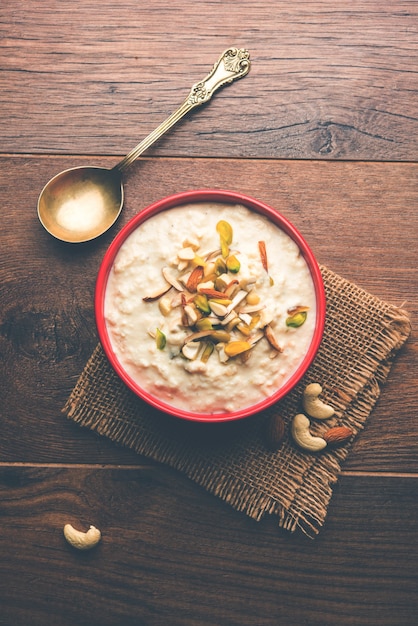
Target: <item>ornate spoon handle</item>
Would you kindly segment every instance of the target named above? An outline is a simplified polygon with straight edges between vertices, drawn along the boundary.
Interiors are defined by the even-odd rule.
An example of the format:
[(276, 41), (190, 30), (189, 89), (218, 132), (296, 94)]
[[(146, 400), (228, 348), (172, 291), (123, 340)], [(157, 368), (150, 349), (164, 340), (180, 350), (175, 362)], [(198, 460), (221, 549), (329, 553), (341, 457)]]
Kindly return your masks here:
[(210, 72), (204, 79), (198, 82), (193, 85), (189, 94), (181, 106), (144, 139), (119, 162), (113, 169), (122, 172), (132, 164), (135, 160), (138, 157), (186, 114), (192, 109), (206, 102), (211, 98), (215, 91), (224, 85), (244, 76), (249, 72), (251, 64), (248, 51), (244, 49), (230, 48), (223, 53)]

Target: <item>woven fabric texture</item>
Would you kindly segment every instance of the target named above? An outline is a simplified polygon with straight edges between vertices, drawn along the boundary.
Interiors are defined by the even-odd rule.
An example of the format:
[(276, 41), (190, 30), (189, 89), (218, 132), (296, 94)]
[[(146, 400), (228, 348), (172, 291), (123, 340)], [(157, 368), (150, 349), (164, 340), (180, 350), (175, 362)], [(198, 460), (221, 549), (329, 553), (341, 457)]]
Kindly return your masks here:
[[(244, 420), (216, 425), (197, 424), (175, 419), (150, 407), (130, 391), (119, 379), (109, 364), (99, 344), (93, 352), (63, 410), (69, 419), (136, 451), (140, 454), (175, 468), (235, 508), (259, 521), (266, 513), (277, 515), (280, 526), (291, 531), (298, 529), (312, 537), (318, 533), (325, 520), (333, 485), (336, 481), (353, 440), (359, 435), (379, 396), (381, 387), (388, 375), (394, 358), (410, 333), (410, 321), (406, 312), (379, 299), (322, 266), (322, 272), (327, 298), (327, 315), (323, 340), (315, 360), (300, 383), (279, 403), (254, 417)], [(311, 382), (319, 382), (323, 388), (322, 398), (336, 409), (335, 415), (325, 422), (311, 422), (311, 432), (319, 436), (332, 426), (348, 425), (354, 434), (350, 442), (341, 448), (327, 448), (321, 453), (308, 453), (297, 448), (289, 433), (289, 425), (294, 415), (300, 411), (300, 402), (304, 387)], [(286, 434), (282, 446), (275, 452), (269, 451), (265, 438), (268, 420), (278, 411), (286, 421)]]

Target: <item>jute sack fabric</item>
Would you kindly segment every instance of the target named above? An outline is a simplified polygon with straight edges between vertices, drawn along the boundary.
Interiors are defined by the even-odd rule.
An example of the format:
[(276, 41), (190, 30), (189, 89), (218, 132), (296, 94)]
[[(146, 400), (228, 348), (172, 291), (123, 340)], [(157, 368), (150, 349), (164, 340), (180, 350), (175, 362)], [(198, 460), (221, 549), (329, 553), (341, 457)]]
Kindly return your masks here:
[[(324, 337), (316, 358), (301, 382), (279, 403), (257, 416), (241, 421), (215, 425), (194, 424), (160, 413), (135, 396), (120, 380), (109, 364), (99, 344), (93, 352), (63, 410), (69, 419), (141, 454), (177, 469), (236, 509), (259, 521), (266, 513), (278, 515), (278, 525), (291, 531), (299, 529), (311, 537), (317, 534), (324, 522), (332, 491), (353, 440), (358, 436), (379, 396), (382, 384), (388, 376), (394, 357), (410, 333), (409, 317), (405, 311), (382, 301), (324, 267), (321, 267), (327, 298), (327, 313)], [(311, 382), (320, 382), (323, 388), (322, 398), (336, 409), (335, 416), (325, 422), (311, 422), (311, 433), (319, 435), (334, 425), (348, 425), (355, 435), (346, 446), (314, 454), (299, 450), (292, 440), (288, 426), (299, 409), (304, 386)], [(286, 421), (286, 436), (279, 451), (271, 452), (265, 442), (267, 422), (274, 412), (279, 412)]]

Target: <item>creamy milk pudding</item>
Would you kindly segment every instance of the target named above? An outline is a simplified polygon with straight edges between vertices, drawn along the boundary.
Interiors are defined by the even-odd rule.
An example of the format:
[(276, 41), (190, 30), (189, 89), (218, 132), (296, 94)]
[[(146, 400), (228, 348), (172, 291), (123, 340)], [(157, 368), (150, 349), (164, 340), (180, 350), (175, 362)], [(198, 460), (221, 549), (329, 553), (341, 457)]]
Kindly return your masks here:
[(129, 375), (139, 386), (171, 406), (197, 413), (233, 412), (258, 403), (278, 390), (297, 369), (308, 350), (314, 334), (316, 315), (315, 290), (309, 269), (295, 242), (268, 219), (240, 205), (205, 202), (184, 205), (161, 212), (145, 221), (127, 237), (117, 254), (108, 278), (104, 308), (105, 319), (112, 347), (118, 360)]

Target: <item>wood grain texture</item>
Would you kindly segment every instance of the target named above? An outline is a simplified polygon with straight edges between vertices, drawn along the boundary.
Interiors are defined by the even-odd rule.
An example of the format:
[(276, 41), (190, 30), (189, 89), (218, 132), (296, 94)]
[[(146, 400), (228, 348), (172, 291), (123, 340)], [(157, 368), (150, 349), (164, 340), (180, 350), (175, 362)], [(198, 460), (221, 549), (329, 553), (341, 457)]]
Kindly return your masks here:
[[(236, 189), (265, 201), (288, 217), (307, 239), (320, 262), (377, 296), (398, 306), (405, 302), (414, 322), (418, 311), (417, 184), (418, 165), (404, 164), (248, 160), (176, 159), (154, 158), (141, 160), (131, 171), (126, 180), (126, 205), (120, 220), (111, 232), (91, 244), (76, 246), (55, 241), (41, 228), (36, 215), (36, 199), (43, 182), (60, 170), (85, 161), (79, 158), (38, 158), (0, 159), (1, 170), (6, 173), (0, 196), (4, 215), (0, 226), (3, 251), (0, 261), (0, 351), (3, 356), (0, 379), (2, 435), (0, 439), (0, 458), (4, 461), (37, 462), (135, 462), (134, 455), (90, 434), (86, 434), (64, 418), (60, 411), (97, 341), (93, 310), (94, 284), (100, 262), (109, 242), (127, 220), (148, 204), (171, 193), (191, 188), (208, 187)], [(413, 335), (397, 360), (379, 403), (354, 447), (346, 466), (350, 470), (389, 471), (418, 471), (416, 449), (418, 432), (415, 421), (417, 378), (416, 364), (417, 340)], [(112, 159), (97, 159), (97, 165), (110, 163)], [(21, 184), (15, 183), (22, 171)]]
[(174, 4), (163, 0), (113, 2), (102, 0), (64, 2), (55, 0), (15, 2), (4, 0), (0, 11), (0, 132), (2, 153), (52, 153), (124, 155), (173, 111), (184, 100), (192, 84), (205, 76), (222, 51), (232, 45), (249, 48), (253, 62), (249, 77), (225, 88), (210, 104), (193, 113), (157, 145), (150, 154), (184, 156), (397, 160), (414, 160), (418, 153), (416, 102), (417, 88), (417, 4), (408, 0), (389, 0), (380, 4), (369, 0), (316, 0), (300, 3), (289, 0), (269, 1), (180, 0)]
[[(233, 511), (166, 468), (97, 469), (23, 468), (0, 468), (0, 597), (2, 626), (19, 624), (69, 626), (99, 624), (103, 626), (136, 625), (169, 626), (274, 626), (278, 624), (320, 626), (365, 626), (414, 626), (418, 607), (416, 594), (417, 522), (412, 512), (417, 496), (417, 480), (407, 479), (345, 477), (337, 487), (326, 532), (314, 542), (300, 536), (291, 537), (277, 529), (272, 519), (258, 524)], [(102, 532), (102, 542), (92, 552), (79, 553), (66, 544), (61, 530), (67, 522), (82, 530), (94, 523)]]
[[(0, 626), (165, 626), (365, 626), (415, 626), (418, 607), (416, 591), (417, 535), (417, 376), (418, 244), (417, 3), (410, 0), (315, 0), (201, 1), (73, 0), (27, 0), (22, 3), (2, 0), (0, 10), (0, 428)], [(205, 187), (237, 190), (265, 201), (289, 218), (307, 239), (320, 262), (379, 297), (411, 311), (413, 334), (397, 359), (377, 405), (353, 447), (334, 491), (324, 529), (314, 541), (279, 530), (273, 518), (255, 523), (168, 467), (161, 467), (68, 421), (60, 411), (97, 341), (93, 307), (95, 279), (104, 252), (117, 231), (141, 208), (171, 193)], [(38, 223), (35, 202), (44, 183), (64, 168), (85, 164), (112, 166), (183, 101), (193, 83), (205, 76), (222, 51), (232, 45), (249, 49), (253, 63), (250, 75), (220, 91), (209, 104), (191, 113), (126, 173), (126, 206), (118, 223), (101, 240), (73, 247), (53, 240)], [(103, 531), (102, 543), (92, 553), (79, 553), (67, 546), (61, 530), (67, 521), (84, 530), (92, 523)]]

